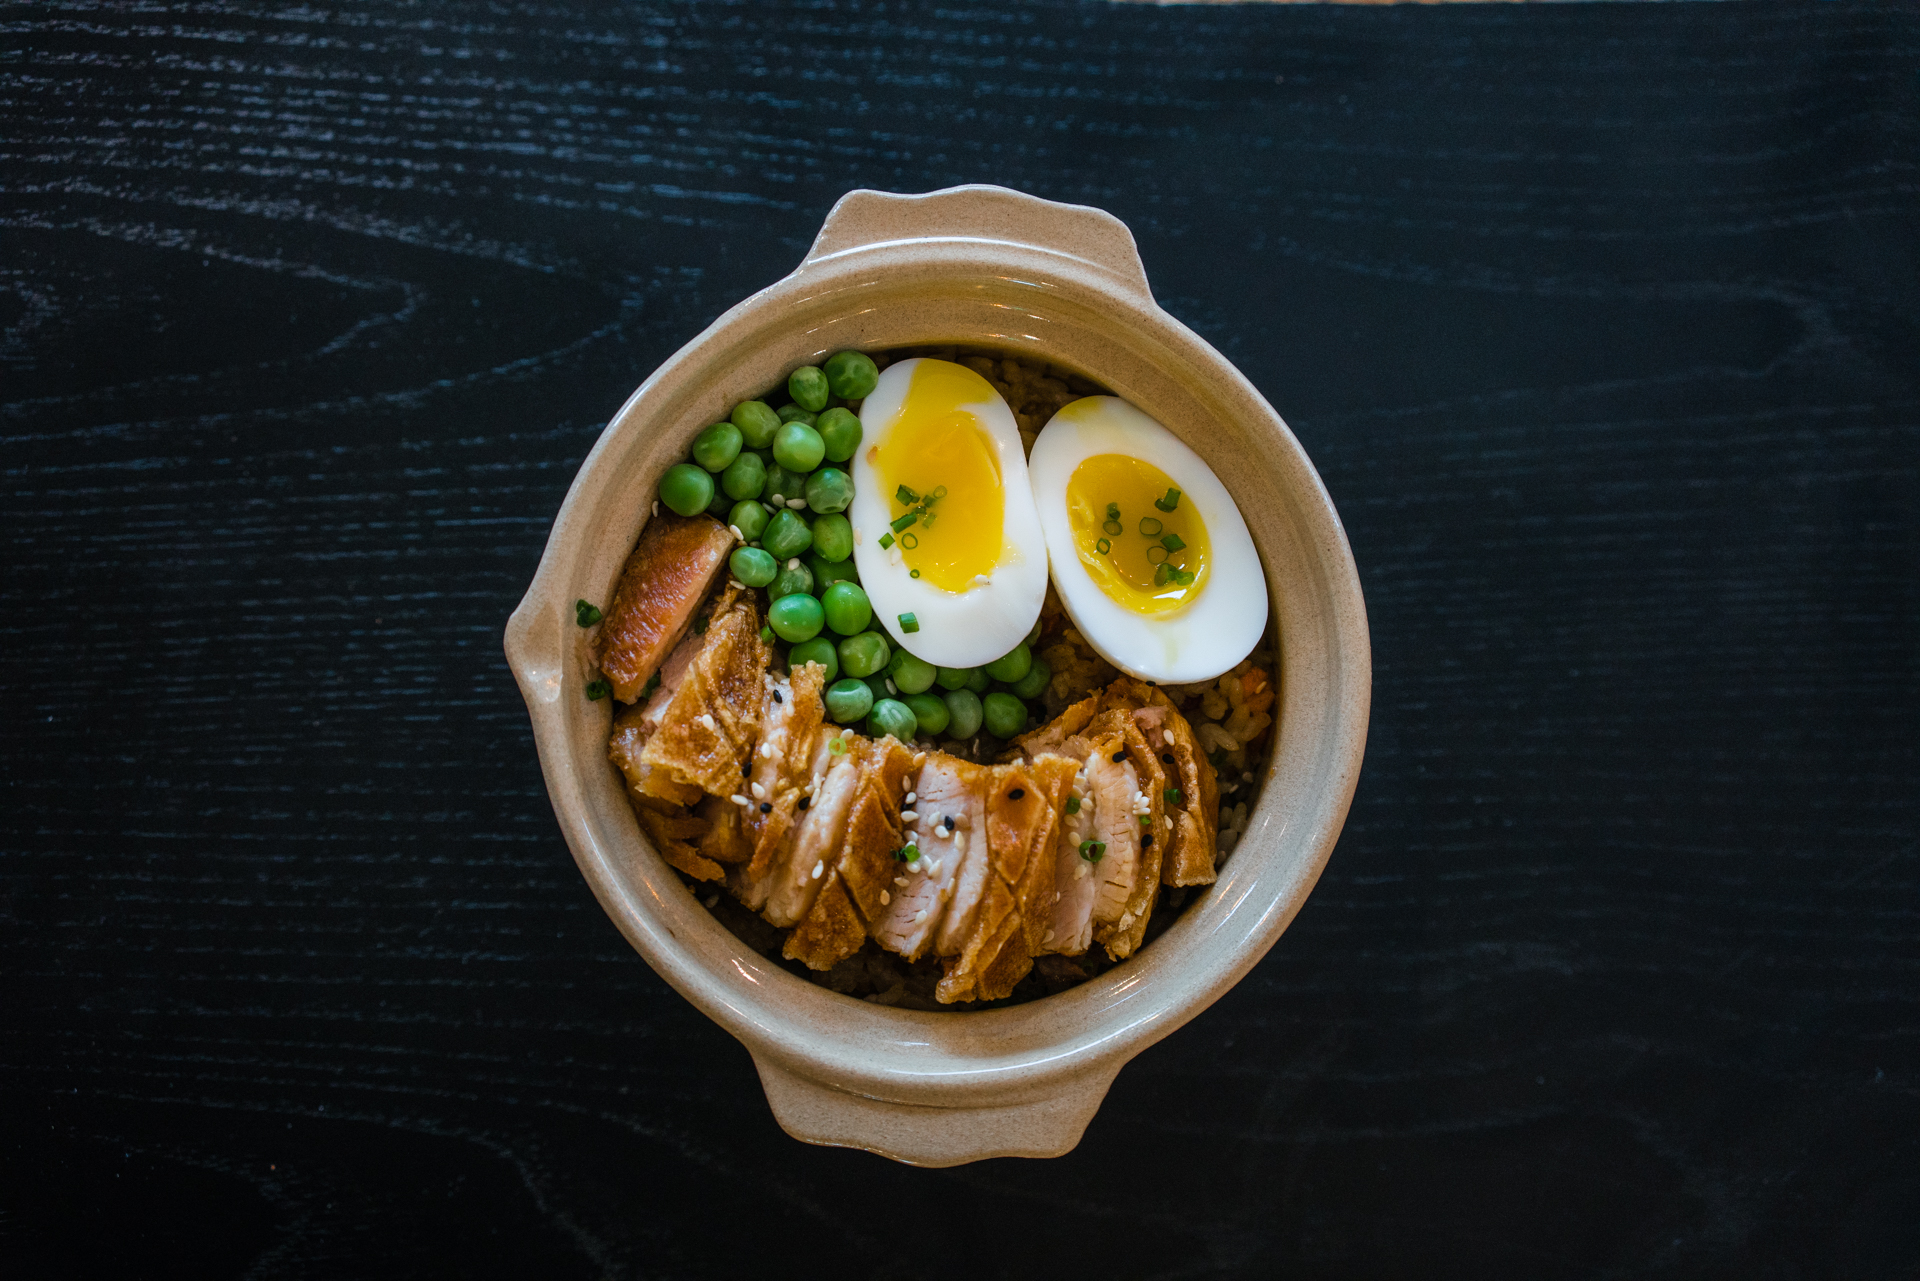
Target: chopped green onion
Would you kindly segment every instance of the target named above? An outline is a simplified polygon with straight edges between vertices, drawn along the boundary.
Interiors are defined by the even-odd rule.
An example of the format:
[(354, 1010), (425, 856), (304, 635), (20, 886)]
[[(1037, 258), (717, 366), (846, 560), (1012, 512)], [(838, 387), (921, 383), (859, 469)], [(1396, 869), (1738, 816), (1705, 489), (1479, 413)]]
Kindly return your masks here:
[(1171, 579), (1171, 567), (1164, 561), (1157, 565), (1154, 578), (1155, 586), (1165, 586)]
[(770, 626), (763, 625), (760, 631), (760, 638), (763, 643), (768, 644), (772, 644), (776, 638), (774, 633)]
[(695, 620), (693, 627), (696, 634), (703, 634), (708, 630), (711, 620), (710, 616), (703, 616)]
[(921, 629), (915, 614), (908, 612), (897, 616), (901, 631), (909, 634), (916, 633)]
[(1071, 815), (1078, 813), (1082, 805), (1080, 798), (1070, 796), (1066, 801), (1064, 807), (1064, 814)]
[(1169, 552), (1178, 552), (1187, 546), (1177, 534), (1168, 533), (1159, 541)]
[(1124, 532), (1124, 526), (1116, 519), (1109, 519), (1103, 523), (1102, 527), (1103, 531), (1109, 535), (1118, 536)]
[(1191, 571), (1186, 571), (1174, 566), (1171, 571), (1171, 577), (1176, 584), (1183, 586), (1189, 586), (1194, 582), (1195, 574)]
[(1105, 843), (1090, 838), (1081, 842), (1079, 849), (1079, 856), (1090, 863), (1097, 863), (1103, 858), (1107, 848)]
[(603, 679), (596, 679), (586, 684), (585, 691), (588, 700), (595, 701), (608, 697), (611, 691), (609, 683)]
[(830, 754), (837, 756), (847, 754), (848, 748), (844, 735), (829, 740), (829, 745)]
[(891, 533), (887, 533), (882, 535), (878, 541), (879, 547), (883, 550), (891, 548), (895, 544), (895, 539)]
[(1107, 519), (1117, 520), (1120, 515), (1120, 509), (1117, 503), (1109, 503), (1106, 510)]
[(1140, 814), (1136, 816), (1139, 823), (1143, 826), (1151, 825), (1151, 814)]
[(913, 550), (919, 545), (917, 535), (908, 532), (901, 537), (899, 545), (904, 550)]
[(911, 506), (919, 500), (919, 495), (902, 483), (897, 489), (895, 497), (903, 506)]
[(947, 486), (941, 485), (936, 487), (928, 496), (929, 501), (937, 501), (947, 496), (948, 491)]
[(917, 845), (908, 844), (895, 852), (894, 857), (896, 861), (909, 862), (917, 861), (920, 855)]
[(1177, 506), (1181, 493), (1177, 488), (1170, 488), (1164, 498), (1155, 501), (1155, 507), (1161, 511), (1171, 513)]
[(1169, 787), (1164, 790), (1163, 795), (1165, 802), (1170, 805), (1179, 806), (1184, 804), (1184, 795), (1182, 789), (1178, 787)]
[(604, 616), (602, 611), (584, 599), (576, 601), (576, 618), (578, 626), (583, 628), (590, 627), (602, 621)]
[(1146, 555), (1149, 563), (1157, 565), (1167, 560), (1168, 554), (1165, 548), (1156, 544), (1148, 548)]
[(917, 568), (910, 570), (910, 578), (917, 579), (921, 577), (921, 572)]
[(1164, 527), (1162, 522), (1155, 518), (1147, 517), (1141, 519), (1138, 525), (1138, 529), (1141, 534), (1150, 538), (1160, 536)]
[(1096, 548), (1097, 552), (1104, 555), (1110, 553), (1111, 549), (1111, 542), (1104, 537), (1096, 541)]
[(917, 522), (920, 518), (920, 512), (916, 510), (908, 512), (891, 522), (891, 528), (895, 533), (899, 533)]

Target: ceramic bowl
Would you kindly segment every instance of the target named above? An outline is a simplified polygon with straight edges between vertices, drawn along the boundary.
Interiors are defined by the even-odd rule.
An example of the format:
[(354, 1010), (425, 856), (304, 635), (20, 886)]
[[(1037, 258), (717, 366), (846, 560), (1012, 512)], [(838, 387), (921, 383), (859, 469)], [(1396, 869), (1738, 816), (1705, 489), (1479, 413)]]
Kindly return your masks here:
[[(836, 205), (796, 271), (732, 308), (646, 379), (614, 418), (581, 468), (556, 518), (534, 581), (506, 628), (506, 653), (529, 707), (541, 763), (560, 825), (582, 872), (616, 926), (667, 981), (749, 1049), (779, 1124), (805, 1142), (856, 1147), (914, 1164), (949, 1165), (999, 1155), (1056, 1156), (1075, 1146), (1122, 1065), (1213, 1003), (1266, 953), (1302, 906), (1335, 843), (1357, 781), (1369, 713), (1371, 652), (1357, 572), (1335, 508), (1298, 442), (1263, 396), (1217, 351), (1155, 304), (1129, 230), (1109, 214), (985, 185), (910, 196), (855, 190)], [(1077, 988), (1018, 1006), (979, 1012), (898, 1010), (839, 995), (764, 961), (709, 914), (642, 836), (606, 752), (611, 708), (582, 692), (595, 673), (574, 600), (605, 601), (646, 518), (657, 480), (700, 428), (830, 352), (948, 342), (999, 347), (1076, 370), (1144, 409), (1194, 447), (1231, 491), (1255, 537), (1275, 604), (1281, 661), (1274, 753), (1248, 829), (1214, 885), (1136, 957)]]

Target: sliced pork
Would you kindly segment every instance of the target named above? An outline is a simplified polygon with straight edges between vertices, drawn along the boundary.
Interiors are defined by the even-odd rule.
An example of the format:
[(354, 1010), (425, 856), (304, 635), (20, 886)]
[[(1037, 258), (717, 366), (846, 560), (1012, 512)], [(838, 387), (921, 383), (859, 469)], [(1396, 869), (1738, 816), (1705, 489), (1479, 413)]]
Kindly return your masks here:
[(744, 794), (750, 753), (758, 743), (768, 692), (764, 683), (771, 652), (760, 636), (760, 617), (751, 597), (727, 588), (709, 616), (702, 643), (660, 717), (659, 725), (642, 749), (642, 761), (676, 781), (722, 797)]
[(976, 831), (983, 830), (986, 792), (991, 783), (991, 769), (938, 752), (929, 752), (913, 780), (910, 800), (903, 811), (904, 839), (917, 857), (896, 863), (889, 888), (891, 897), (874, 927), (873, 936), (881, 946), (914, 961), (926, 954), (939, 928), (966, 851)]
[(699, 605), (720, 577), (734, 540), (726, 527), (707, 514), (686, 519), (665, 511), (649, 520), (625, 565), (600, 630), (596, 658), (618, 702), (634, 703), (685, 633)]

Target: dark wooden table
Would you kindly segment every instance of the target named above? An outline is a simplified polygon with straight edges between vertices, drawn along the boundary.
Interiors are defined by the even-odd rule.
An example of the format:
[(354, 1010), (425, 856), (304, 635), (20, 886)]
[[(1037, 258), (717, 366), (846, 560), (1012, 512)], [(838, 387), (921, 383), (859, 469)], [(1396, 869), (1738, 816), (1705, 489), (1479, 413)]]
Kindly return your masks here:
[[(1920, 9), (1911, 3), (1330, 8), (926, 3), (264, 6), (13, 5), (0, 16), (0, 439), (5, 737), (0, 769), (0, 1276), (841, 1276), (1889, 1277), (1920, 1268), (1920, 850), (1916, 846), (1920, 582)], [(597, 909), (558, 836), (499, 640), (577, 463), (633, 385), (725, 307), (790, 269), (838, 194), (975, 181), (1106, 207), (1132, 225), (1159, 297), (1234, 359), (1292, 422), (1342, 510), (1369, 598), (1377, 678), (1369, 755), (1347, 830), (1312, 900), (1269, 958), (1212, 1010), (1128, 1068), (1075, 1154), (925, 1173), (788, 1140), (770, 1118), (745, 1052), (656, 979)]]

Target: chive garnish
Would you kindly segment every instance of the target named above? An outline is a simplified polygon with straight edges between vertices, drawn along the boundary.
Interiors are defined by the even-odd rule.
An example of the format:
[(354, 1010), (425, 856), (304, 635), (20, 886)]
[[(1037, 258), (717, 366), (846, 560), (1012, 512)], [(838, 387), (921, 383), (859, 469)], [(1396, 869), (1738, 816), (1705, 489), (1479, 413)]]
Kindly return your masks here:
[(1124, 532), (1124, 526), (1116, 519), (1109, 519), (1102, 524), (1103, 531), (1109, 535), (1117, 536)]
[(595, 679), (587, 684), (585, 688), (585, 694), (590, 701), (597, 701), (608, 697), (611, 691), (609, 683), (603, 679)]
[(1147, 517), (1141, 519), (1138, 525), (1139, 532), (1146, 537), (1152, 538), (1160, 535), (1164, 527), (1161, 521), (1155, 518)]
[(1111, 549), (1111, 543), (1107, 538), (1103, 537), (1096, 541), (1096, 548), (1097, 552), (1103, 555), (1110, 553)]
[(602, 611), (584, 599), (576, 600), (576, 618), (578, 626), (582, 628), (590, 627), (600, 622), (604, 616)]
[(1081, 807), (1081, 802), (1079, 798), (1070, 796), (1066, 801), (1064, 807), (1064, 814), (1071, 815), (1078, 813)]
[(896, 861), (909, 862), (916, 861), (920, 855), (916, 845), (908, 844), (895, 852), (894, 857)]
[(878, 541), (879, 547), (883, 550), (888, 549), (894, 546), (895, 540), (891, 533), (887, 533), (882, 535)]
[(899, 533), (917, 522), (920, 518), (920, 512), (916, 510), (908, 512), (891, 522), (891, 528), (895, 533)]
[(910, 570), (910, 578), (914, 579), (918, 579), (921, 577), (921, 573), (917, 568)]
[(1181, 493), (1177, 488), (1170, 488), (1164, 497), (1155, 501), (1154, 506), (1161, 511), (1171, 513), (1177, 506)]
[(1146, 554), (1147, 559), (1150, 564), (1158, 565), (1167, 560), (1168, 553), (1164, 547), (1156, 544), (1148, 548)]
[(1105, 843), (1090, 838), (1081, 842), (1079, 849), (1079, 856), (1091, 863), (1097, 863), (1103, 858), (1107, 848)]
[(921, 629), (916, 617), (913, 613), (909, 612), (896, 616), (902, 632), (910, 634), (916, 633)]
[(905, 550), (910, 550), (915, 549), (919, 545), (917, 535), (908, 532), (901, 537), (899, 545)]
[(1162, 561), (1156, 567), (1154, 578), (1155, 586), (1165, 586), (1170, 580), (1171, 576), (1170, 571), (1171, 567), (1166, 562)]
[(1187, 546), (1177, 534), (1169, 533), (1160, 539), (1160, 543), (1170, 552), (1178, 552)]
[(897, 489), (895, 497), (902, 505), (912, 507), (919, 499), (919, 495), (902, 483)]
[(1117, 503), (1109, 503), (1106, 510), (1107, 519), (1117, 520), (1120, 515), (1120, 509)]
[(760, 631), (760, 638), (762, 642), (769, 645), (773, 643), (775, 639), (775, 634), (770, 627), (764, 625)]
[(947, 486), (939, 485), (928, 495), (929, 502), (937, 501), (947, 496), (948, 492)]
[(830, 740), (828, 746), (831, 754), (837, 756), (846, 754), (848, 747), (844, 735)]
[(1184, 795), (1182, 789), (1178, 787), (1167, 787), (1162, 794), (1167, 804), (1177, 806), (1184, 804)]

